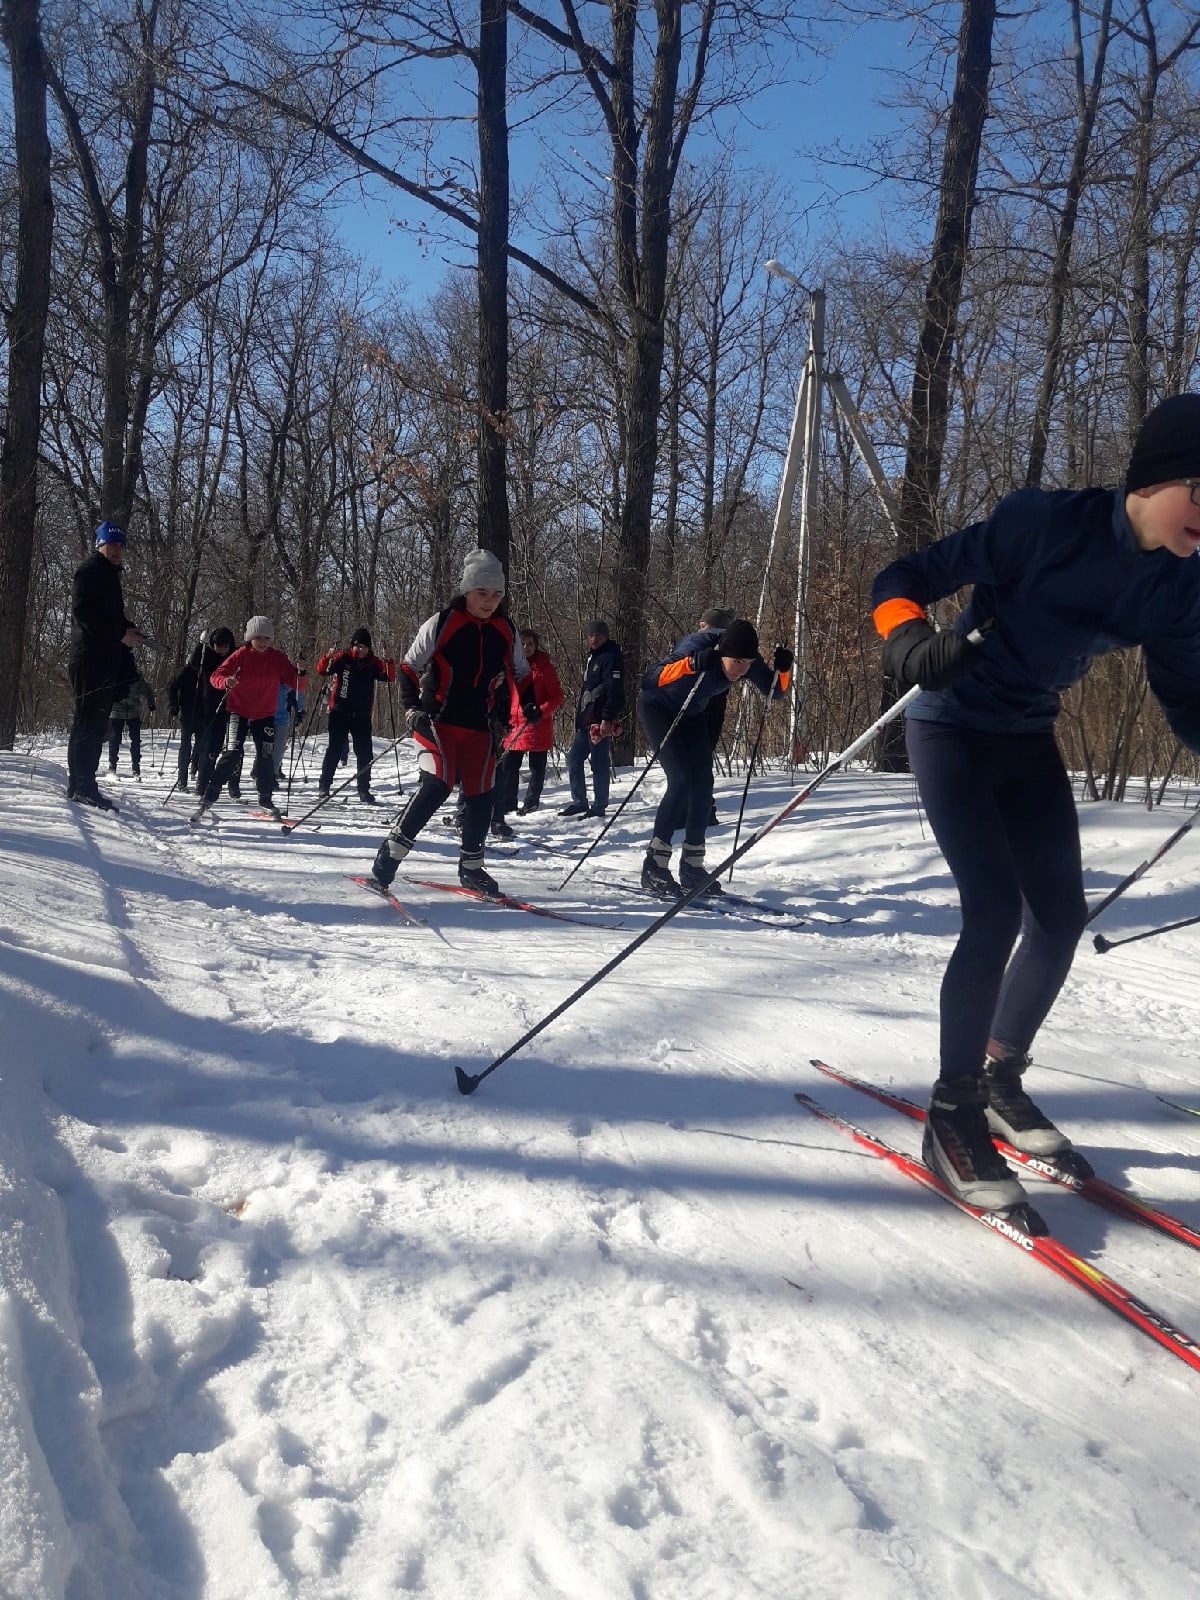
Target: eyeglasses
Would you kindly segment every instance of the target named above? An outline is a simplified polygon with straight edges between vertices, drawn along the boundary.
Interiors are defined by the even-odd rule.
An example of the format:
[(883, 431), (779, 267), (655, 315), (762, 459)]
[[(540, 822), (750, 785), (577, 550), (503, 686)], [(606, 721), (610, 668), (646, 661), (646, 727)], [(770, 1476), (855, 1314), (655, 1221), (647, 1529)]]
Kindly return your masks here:
[(1200, 478), (1188, 478), (1181, 481), (1189, 489), (1191, 503), (1200, 508)]

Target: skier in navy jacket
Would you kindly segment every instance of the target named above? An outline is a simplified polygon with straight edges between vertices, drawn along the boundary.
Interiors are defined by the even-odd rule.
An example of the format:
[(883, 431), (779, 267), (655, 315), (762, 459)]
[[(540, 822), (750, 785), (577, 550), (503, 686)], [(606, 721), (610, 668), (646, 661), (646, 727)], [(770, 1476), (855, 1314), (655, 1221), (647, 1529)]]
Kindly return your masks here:
[[(942, 983), (940, 1067), (925, 1132), (924, 1159), (961, 1197), (987, 1210), (1022, 1205), (1025, 1193), (991, 1143), (993, 1133), (1021, 1149), (1087, 1174), (1088, 1165), (1024, 1091), (1022, 1081), (1034, 1037), (1064, 983), (1086, 917), (1077, 815), (1053, 729), (1062, 693), (1084, 675), (1092, 656), (1142, 644), (1149, 683), (1178, 739), (1200, 752), (1200, 562), (1190, 559), (1200, 547), (1200, 395), (1180, 395), (1160, 403), (1141, 425), (1122, 489), (1017, 492), (1003, 499), (988, 518), (892, 564), (876, 577), (873, 597), (886, 670), (901, 686), (925, 689), (907, 713), (906, 746), (930, 823), (959, 889), (963, 928)], [(951, 630), (935, 633), (925, 618), (926, 606), (973, 583), (972, 600)], [(981, 626), (988, 632), (979, 646), (965, 636)]]
[[(736, 619), (725, 629), (707, 629), (684, 637), (665, 659), (644, 673), (637, 714), (667, 776), (667, 787), (656, 813), (654, 832), (642, 866), (642, 887), (672, 897), (705, 880), (705, 832), (712, 810), (714, 745), (710, 733), (711, 704), (744, 677), (765, 695), (780, 699), (789, 689), (793, 658), (791, 651), (778, 646), (771, 668), (760, 658), (757, 632), (751, 622)], [(685, 832), (678, 883), (669, 871), (673, 834), (681, 821)], [(715, 882), (706, 892), (720, 893)]]

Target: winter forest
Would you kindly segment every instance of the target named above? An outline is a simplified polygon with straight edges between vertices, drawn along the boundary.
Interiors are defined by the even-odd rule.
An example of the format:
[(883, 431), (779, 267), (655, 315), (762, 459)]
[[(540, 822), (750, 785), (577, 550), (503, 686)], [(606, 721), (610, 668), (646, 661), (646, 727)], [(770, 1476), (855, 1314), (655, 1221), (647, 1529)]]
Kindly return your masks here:
[[(545, 6), (354, 5), (4, 0), (3, 25), (11, 76), (0, 197), (0, 287), (5, 303), (9, 427), (4, 435), (0, 647), (4, 739), (65, 721), (69, 577), (102, 516), (130, 524), (136, 548), (127, 594), (174, 671), (201, 629), (266, 611), (293, 653), (314, 654), (362, 622), (396, 651), (452, 588), (463, 551), (479, 543), (506, 561), (512, 614), (540, 631), (568, 677), (579, 671), (586, 617), (606, 612), (632, 664), (652, 658), (712, 603), (759, 615), (766, 638), (793, 639), (798, 583), (795, 506), (771, 542), (795, 397), (812, 332), (808, 286), (824, 289), (822, 414), (815, 432), (803, 611), (806, 687), (793, 732), (801, 751), (840, 748), (878, 703), (881, 682), (867, 586), (885, 559), (969, 522), (1008, 488), (1115, 482), (1139, 420), (1155, 400), (1200, 382), (1200, 25), (1190, 7), (1161, 0), (1048, 0), (1007, 14), (990, 3), (802, 6), (745, 0)], [(1191, 771), (1152, 703), (1136, 653), (1105, 659), (1071, 695), (1059, 732), (1086, 794), (1154, 796), (1163, 779)], [(887, 108), (887, 135), (862, 137), (852, 114), (839, 126), (760, 129), (763, 96), (789, 83), (796, 107), (840, 52), (877, 35), (884, 58), (859, 91)], [(420, 240), (438, 270), (422, 294), (355, 254), (338, 222), (345, 208), (371, 205)], [(881, 463), (891, 510), (870, 480), (835, 384)], [(797, 207), (788, 168), (822, 181), (823, 199)], [(847, 219), (838, 191), (878, 201)], [(799, 283), (763, 272), (774, 256)]]

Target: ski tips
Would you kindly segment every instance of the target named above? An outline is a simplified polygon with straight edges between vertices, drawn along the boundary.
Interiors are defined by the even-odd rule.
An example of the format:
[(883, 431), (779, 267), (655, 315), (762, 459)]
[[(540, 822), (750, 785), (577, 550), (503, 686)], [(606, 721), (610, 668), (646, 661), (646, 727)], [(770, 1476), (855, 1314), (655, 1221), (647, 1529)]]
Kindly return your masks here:
[(456, 1065), (455, 1070), (456, 1083), (460, 1093), (465, 1096), (473, 1094), (481, 1081), (480, 1076), (468, 1074), (460, 1067)]
[(1093, 938), (1094, 947), (1098, 953), (1105, 953), (1112, 948), (1111, 942), (1102, 934), (1097, 933)]

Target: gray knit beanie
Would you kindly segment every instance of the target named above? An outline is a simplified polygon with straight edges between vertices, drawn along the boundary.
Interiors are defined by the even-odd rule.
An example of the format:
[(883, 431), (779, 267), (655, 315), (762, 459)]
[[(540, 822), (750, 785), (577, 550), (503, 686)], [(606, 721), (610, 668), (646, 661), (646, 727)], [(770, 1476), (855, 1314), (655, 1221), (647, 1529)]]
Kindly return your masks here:
[(503, 568), (498, 558), (490, 551), (476, 549), (468, 553), (464, 561), (461, 584), (462, 594), (477, 588), (499, 590), (503, 595), (506, 586)]
[(244, 633), (244, 639), (247, 643), (256, 637), (264, 637), (274, 640), (274, 627), (272, 621), (267, 616), (255, 616), (250, 618), (246, 625)]

